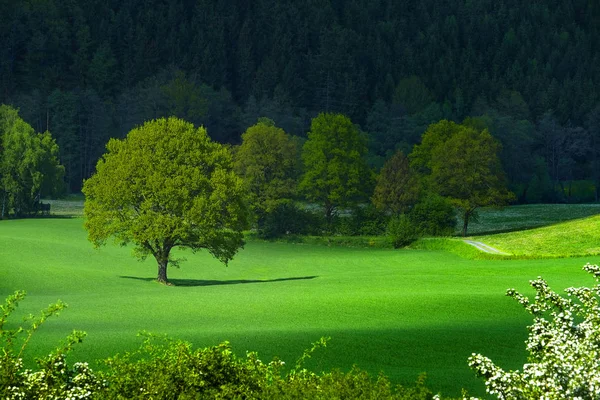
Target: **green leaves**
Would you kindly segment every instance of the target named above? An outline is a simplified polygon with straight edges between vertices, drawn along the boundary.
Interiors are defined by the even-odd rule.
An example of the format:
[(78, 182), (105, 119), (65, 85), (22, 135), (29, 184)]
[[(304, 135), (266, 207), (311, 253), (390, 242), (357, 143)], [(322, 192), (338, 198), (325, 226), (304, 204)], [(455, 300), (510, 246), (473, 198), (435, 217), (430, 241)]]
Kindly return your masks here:
[(303, 148), (302, 157), (304, 164), (305, 172), (300, 182), (300, 189), (308, 199), (324, 205), (326, 217), (329, 223), (337, 208), (352, 204), (361, 199), (365, 198), (373, 182), (373, 173), (369, 168), (366, 162), (367, 145), (365, 136), (358, 129), (348, 118), (340, 114), (320, 114), (312, 120), (308, 139)]
[(97, 166), (97, 173), (84, 183), (86, 227), (90, 241), (97, 246), (102, 245), (110, 237), (114, 237), (117, 243), (124, 245), (132, 241), (136, 246), (136, 254), (141, 257), (151, 254), (160, 262), (166, 259), (174, 246), (188, 247), (195, 251), (204, 248), (224, 263), (230, 260), (243, 244), (242, 230), (246, 228), (248, 215), (246, 204), (246, 193), (241, 180), (232, 170), (232, 157), (224, 146), (210, 140), (204, 128), (196, 128), (191, 124), (176, 118), (163, 119), (149, 122), (131, 131), (125, 140), (111, 140), (107, 146), (107, 152)]
[(252, 206), (260, 219), (264, 213), (270, 212), (283, 202), (288, 201), (296, 194), (296, 180), (299, 170), (299, 148), (298, 143), (281, 129), (275, 126), (272, 120), (261, 119), (258, 123), (248, 128), (242, 136), (242, 144), (235, 150), (235, 169), (238, 174), (243, 177), (246, 185), (250, 193)]
[[(531, 299), (512, 289), (507, 290), (507, 295), (518, 301), (534, 318), (534, 322), (529, 328), (529, 335), (526, 345), (529, 354), (527, 363), (523, 365), (522, 371), (505, 371), (493, 363), (490, 359), (479, 354), (473, 354), (469, 359), (469, 365), (481, 377), (485, 379), (487, 392), (503, 399), (531, 399), (535, 398), (556, 399), (597, 399), (600, 380), (600, 364), (598, 356), (600, 349), (599, 333), (600, 311), (598, 307), (600, 290), (600, 285), (596, 284), (592, 287), (570, 288), (566, 289), (567, 297), (563, 297), (551, 289), (545, 280), (539, 278), (529, 282), (537, 294)], [(598, 266), (587, 264), (582, 268), (594, 276), (598, 282)]]
[(498, 156), (500, 149), (500, 144), (492, 137), (487, 129), (481, 130), (444, 120), (430, 126), (424, 134), (421, 144), (415, 147), (410, 157), (412, 166), (424, 176), (428, 189), (448, 199), (461, 211), (463, 218), (463, 236), (467, 233), (468, 221), (477, 208), (484, 206), (501, 206), (506, 204), (515, 197), (507, 190), (503, 171)]
[(60, 193), (63, 188), (64, 167), (58, 162), (58, 146), (48, 131), (42, 134), (35, 133), (32, 127), (20, 118), (17, 111), (9, 106), (0, 105), (0, 191), (2, 206), (2, 218), (12, 211), (15, 215), (20, 216), (36, 212), (37, 202), (41, 196)]

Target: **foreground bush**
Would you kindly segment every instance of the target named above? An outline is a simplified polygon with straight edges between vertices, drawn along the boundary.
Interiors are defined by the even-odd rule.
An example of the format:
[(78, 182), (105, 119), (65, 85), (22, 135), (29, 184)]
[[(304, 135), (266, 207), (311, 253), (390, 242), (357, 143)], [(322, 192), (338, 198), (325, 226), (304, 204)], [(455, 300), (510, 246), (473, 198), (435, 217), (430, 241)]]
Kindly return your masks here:
[(34, 332), (51, 316), (56, 314), (67, 306), (60, 302), (50, 306), (37, 318), (32, 318), (26, 328), (21, 327), (11, 330), (4, 329), (7, 319), (24, 297), (25, 292), (15, 292), (0, 309), (0, 337), (2, 346), (0, 352), (0, 398), (8, 400), (19, 399), (343, 399), (371, 399), (426, 400), (437, 398), (424, 384), (424, 376), (419, 378), (414, 387), (393, 386), (385, 376), (381, 375), (374, 379), (367, 373), (356, 368), (346, 373), (338, 371), (316, 374), (304, 368), (304, 363), (317, 349), (326, 345), (326, 340), (322, 339), (302, 355), (293, 368), (286, 371), (284, 362), (277, 360), (264, 364), (255, 353), (249, 353), (244, 357), (236, 357), (228, 343), (202, 349), (194, 349), (190, 343), (142, 333), (145, 338), (139, 349), (106, 360), (107, 370), (95, 374), (86, 363), (76, 363), (70, 366), (65, 357), (86, 334), (82, 332), (74, 332), (65, 343), (45, 358), (37, 360), (38, 367), (36, 371), (24, 369), (21, 356)]
[(0, 399), (88, 399), (100, 391), (103, 383), (94, 374), (86, 363), (76, 363), (69, 367), (66, 361), (66, 356), (72, 349), (75, 344), (81, 342), (86, 333), (75, 331), (68, 337), (66, 342), (46, 357), (37, 360), (38, 368), (37, 372), (23, 368), (22, 356), (33, 334), (50, 317), (56, 315), (67, 306), (60, 301), (43, 310), (39, 317), (29, 317), (26, 327), (20, 327), (13, 329), (6, 329), (6, 324), (9, 316), (25, 296), (25, 292), (19, 290), (7, 298), (4, 305), (0, 305)]
[[(469, 359), (469, 364), (479, 376), (486, 380), (487, 392), (496, 396), (500, 399), (549, 399), (568, 399), (591, 400), (600, 398), (600, 284), (591, 287), (566, 288), (567, 297), (563, 297), (551, 290), (546, 281), (539, 278), (530, 282), (536, 293), (533, 301), (512, 289), (507, 290), (507, 295), (517, 300), (534, 318), (526, 345), (529, 354), (528, 363), (523, 365), (523, 371), (505, 371), (493, 363), (490, 359), (479, 354), (473, 354)], [(597, 282), (600, 280), (600, 266), (586, 264), (583, 269), (594, 276)]]

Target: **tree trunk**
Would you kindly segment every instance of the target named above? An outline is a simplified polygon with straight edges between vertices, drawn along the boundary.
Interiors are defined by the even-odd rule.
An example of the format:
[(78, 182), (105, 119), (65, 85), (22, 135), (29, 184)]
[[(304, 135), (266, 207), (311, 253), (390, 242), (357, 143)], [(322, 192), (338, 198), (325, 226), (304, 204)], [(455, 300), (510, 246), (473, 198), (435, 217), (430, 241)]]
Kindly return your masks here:
[(467, 231), (470, 214), (469, 212), (465, 212), (463, 217), (463, 221), (462, 236), (465, 237), (467, 236)]
[(327, 227), (328, 231), (333, 229), (333, 217), (335, 209), (335, 207), (328, 202), (326, 202), (325, 205), (325, 214)]
[(162, 258), (161, 256), (161, 259), (157, 259), (158, 265), (158, 272), (157, 281), (160, 283), (164, 284), (168, 284), (167, 273), (168, 258)]
[(153, 247), (148, 243), (145, 244), (147, 249), (152, 253), (156, 260), (158, 265), (158, 269), (157, 282), (167, 285), (169, 284), (167, 276), (167, 270), (169, 259), (170, 250), (172, 249), (172, 245), (168, 243), (163, 242), (161, 243), (157, 241)]

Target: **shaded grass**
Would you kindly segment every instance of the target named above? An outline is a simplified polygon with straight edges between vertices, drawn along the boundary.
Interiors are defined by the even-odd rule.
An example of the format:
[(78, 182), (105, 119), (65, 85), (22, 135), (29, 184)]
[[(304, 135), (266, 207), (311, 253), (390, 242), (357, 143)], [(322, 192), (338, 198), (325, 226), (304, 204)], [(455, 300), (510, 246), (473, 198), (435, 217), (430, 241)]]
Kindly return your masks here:
[(89, 337), (74, 353), (74, 358), (92, 361), (138, 346), (137, 332), (145, 330), (191, 341), (195, 346), (209, 346), (228, 339), (238, 353), (256, 349), (264, 361), (276, 355), (290, 364), (314, 341), (323, 336), (333, 337), (327, 349), (311, 358), (308, 367), (314, 370), (337, 368), (347, 370), (354, 364), (375, 374), (382, 369), (394, 382), (411, 384), (420, 372), (428, 372), (428, 387), (456, 397), (463, 386), (475, 394), (483, 394), (483, 385), (467, 367), (466, 359), (473, 352), (481, 352), (506, 368), (517, 368), (525, 361), (524, 342), (527, 333), (525, 327), (531, 320), (517, 303), (503, 295), (510, 286), (531, 294), (527, 281), (541, 274), (556, 288), (592, 283), (580, 268), (586, 261), (597, 262), (598, 258), (559, 260), (468, 260), (442, 250), (401, 250), (330, 247), (319, 245), (251, 241), (226, 268), (205, 253), (178, 252), (189, 259), (178, 269), (170, 269), (169, 276), (178, 286), (166, 287), (155, 282), (156, 268), (153, 260), (138, 262), (132, 258), (129, 249), (111, 246), (95, 251), (86, 240), (81, 218), (0, 221), (0, 295), (4, 297), (15, 290), (24, 288), (30, 296), (19, 308), (20, 315), (34, 313), (60, 298), (71, 306), (58, 318), (47, 322), (34, 338), (31, 350), (40, 355), (47, 353), (73, 329), (87, 330)]
[[(499, 232), (508, 232), (544, 226), (570, 220), (578, 219), (600, 214), (600, 204), (533, 204), (531, 205), (519, 205), (507, 207), (501, 209), (493, 208), (483, 208), (478, 211), (479, 215), (478, 220), (469, 222), (468, 235), (478, 235)], [(462, 227), (462, 221), (457, 226)], [(460, 230), (455, 233), (460, 234)]]

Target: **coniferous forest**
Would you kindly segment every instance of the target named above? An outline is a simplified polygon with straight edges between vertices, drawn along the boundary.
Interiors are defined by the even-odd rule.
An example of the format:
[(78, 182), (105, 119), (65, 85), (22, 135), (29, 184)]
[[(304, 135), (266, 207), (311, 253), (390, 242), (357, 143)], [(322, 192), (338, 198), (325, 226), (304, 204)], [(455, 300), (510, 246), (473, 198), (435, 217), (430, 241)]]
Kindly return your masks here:
[(205, 127), (212, 138), (223, 143), (239, 144), (242, 133), (264, 115), (292, 135), (305, 136), (312, 118), (320, 112), (344, 113), (369, 136), (369, 162), (377, 169), (399, 149), (408, 154), (430, 124), (445, 119), (487, 127), (502, 145), (501, 162), (518, 202), (597, 201), (600, 176), (600, 4), (594, 0), (551, 0), (524, 2), (512, 0), (346, 0), (256, 0), (171, 0), (18, 0), (0, 2), (0, 103), (18, 107), (20, 116), (39, 132), (50, 131), (58, 144), (69, 191), (80, 192), (83, 179), (90, 177), (109, 137), (124, 137), (132, 128), (154, 118), (173, 115)]

